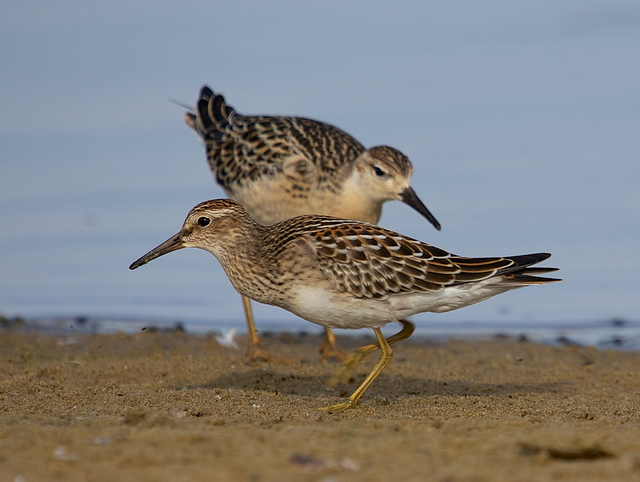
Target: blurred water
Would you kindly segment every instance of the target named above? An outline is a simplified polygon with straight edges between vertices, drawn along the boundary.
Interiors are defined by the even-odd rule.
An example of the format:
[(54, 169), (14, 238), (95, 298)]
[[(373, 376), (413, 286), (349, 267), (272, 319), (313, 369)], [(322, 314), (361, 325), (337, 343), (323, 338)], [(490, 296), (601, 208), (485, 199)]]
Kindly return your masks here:
[[(0, 112), (0, 315), (72, 319), (79, 316), (101, 319), (195, 320), (212, 330), (242, 320), (239, 298), (209, 254), (191, 249), (173, 253), (131, 273), (128, 264), (177, 231), (189, 209), (199, 201), (224, 195), (207, 169), (203, 148), (182, 121), (183, 113), (168, 97), (194, 103), (201, 84), (209, 83), (242, 112), (302, 115), (336, 123), (367, 145), (386, 143), (402, 149), (415, 163), (413, 186), (444, 227), (437, 233), (411, 209), (396, 203), (385, 206), (381, 224), (459, 254), (483, 256), (552, 251), (548, 265), (560, 267), (564, 283), (520, 290), (450, 314), (415, 316), (419, 326), (474, 326), (557, 324), (590, 323), (584, 320), (640, 319), (639, 243), (640, 239), (640, 89), (640, 5), (630, 1), (406, 2), (397, 5), (386, 2), (302, 4), (294, 2), (197, 2), (187, 5), (110, 2), (103, 4), (13, 2), (0, 17)], [(256, 306), (258, 326), (284, 325), (294, 330), (316, 328), (278, 309)]]
[[(591, 346), (603, 349), (629, 350), (640, 350), (640, 322), (620, 319), (603, 321), (524, 323), (476, 322), (463, 321), (444, 323), (435, 321), (417, 324), (413, 340), (423, 340), (440, 341), (452, 338), (474, 340), (505, 338), (516, 340), (557, 345)], [(227, 333), (233, 330), (240, 334), (246, 334), (246, 325), (242, 319), (228, 320), (214, 327), (207, 319), (198, 320), (154, 319), (145, 318), (89, 317), (45, 317), (26, 319), (4, 320), (0, 329), (62, 335), (124, 332), (130, 334), (150, 330), (172, 331), (179, 330), (192, 334)], [(322, 328), (308, 324), (302, 326), (295, 322), (277, 322), (272, 321), (260, 323), (260, 333), (310, 333), (321, 334)], [(338, 335), (368, 336), (374, 339), (371, 331), (366, 329), (359, 330), (338, 330)], [(383, 328), (387, 337), (399, 330), (398, 326), (393, 323)]]

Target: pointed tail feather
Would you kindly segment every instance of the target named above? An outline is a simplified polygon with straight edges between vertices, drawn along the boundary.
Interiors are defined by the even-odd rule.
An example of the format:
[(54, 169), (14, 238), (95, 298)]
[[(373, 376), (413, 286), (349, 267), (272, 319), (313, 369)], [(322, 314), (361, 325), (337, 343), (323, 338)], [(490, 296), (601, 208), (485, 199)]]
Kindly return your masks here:
[(192, 112), (187, 111), (186, 113), (185, 111), (185, 123), (194, 131), (199, 134), (196, 124), (196, 114)]
[(219, 140), (223, 131), (228, 125), (230, 117), (235, 114), (235, 110), (231, 106), (227, 104), (223, 96), (216, 93), (205, 84), (201, 89), (195, 112), (185, 112), (185, 122), (188, 126), (199, 134), (203, 140)]
[(509, 275), (505, 275), (499, 285), (518, 285), (520, 286), (525, 285), (546, 284), (544, 283), (559, 282), (563, 280), (561, 279), (526, 275), (516, 274)]
[(520, 274), (529, 275), (536, 275), (549, 273), (559, 271), (559, 269), (557, 268), (545, 267), (529, 267), (518, 273)]
[(563, 281), (558, 278), (543, 277), (538, 275), (558, 271), (558, 268), (546, 267), (531, 267), (531, 266), (547, 259), (552, 255), (548, 253), (535, 253), (532, 254), (507, 257), (515, 263), (510, 266), (500, 271), (496, 275), (502, 275), (502, 280), (499, 284), (516, 285), (525, 285), (540, 284)]

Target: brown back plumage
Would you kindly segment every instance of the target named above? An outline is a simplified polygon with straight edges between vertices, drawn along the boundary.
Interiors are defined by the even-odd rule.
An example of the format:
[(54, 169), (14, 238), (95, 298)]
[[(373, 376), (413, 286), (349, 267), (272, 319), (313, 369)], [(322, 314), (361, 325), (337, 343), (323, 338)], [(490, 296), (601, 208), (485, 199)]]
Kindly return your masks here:
[(515, 286), (559, 281), (558, 279), (541, 277), (536, 275), (556, 271), (556, 268), (529, 268), (550, 257), (549, 253), (538, 253), (505, 257), (472, 258), (453, 255), (441, 249), (383, 228), (365, 223), (337, 219), (329, 216), (300, 216), (269, 227), (267, 242), (270, 246), (280, 246), (283, 250), (286, 245), (303, 237), (312, 245), (317, 254), (317, 262), (326, 277), (334, 280), (342, 291), (358, 298), (379, 298), (395, 293), (422, 292), (436, 291), (449, 286), (477, 282), (496, 276), (502, 276), (501, 283)]
[(344, 131), (326, 123), (299, 117), (271, 116), (246, 116), (238, 114), (233, 107), (227, 104), (223, 96), (215, 93), (205, 85), (201, 91), (195, 112), (186, 112), (186, 123), (201, 136), (206, 145), (208, 162), (216, 177), (216, 181), (223, 187), (233, 189), (234, 184), (243, 184), (255, 180), (261, 176), (281, 173), (284, 161), (295, 156), (305, 160), (321, 172), (331, 173), (346, 164), (351, 163), (365, 150), (364, 146)]

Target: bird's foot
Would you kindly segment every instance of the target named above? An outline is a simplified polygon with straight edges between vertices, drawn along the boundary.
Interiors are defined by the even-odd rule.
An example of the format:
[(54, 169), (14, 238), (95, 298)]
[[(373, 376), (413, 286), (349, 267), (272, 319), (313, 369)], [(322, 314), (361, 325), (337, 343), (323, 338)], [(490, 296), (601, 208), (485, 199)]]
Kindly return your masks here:
[(336, 342), (335, 338), (328, 339), (330, 338), (325, 337), (320, 348), (320, 361), (326, 360), (330, 358), (333, 358), (340, 362), (343, 362), (347, 360), (349, 356), (348, 352), (339, 347)]
[(340, 413), (345, 411), (356, 406), (358, 400), (354, 401), (351, 396), (348, 401), (327, 407), (322, 407), (318, 409), (330, 413)]
[(256, 344), (250, 344), (248, 345), (245, 357), (247, 364), (250, 364), (259, 361), (263, 361), (271, 363), (274, 363), (286, 366), (294, 364), (300, 360), (294, 359), (281, 357), (273, 354)]

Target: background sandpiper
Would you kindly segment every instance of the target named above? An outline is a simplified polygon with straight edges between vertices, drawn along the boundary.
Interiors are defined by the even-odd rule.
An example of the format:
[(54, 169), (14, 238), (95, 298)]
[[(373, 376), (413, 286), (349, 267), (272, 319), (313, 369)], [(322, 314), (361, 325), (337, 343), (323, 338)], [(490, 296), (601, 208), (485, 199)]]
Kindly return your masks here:
[[(186, 114), (186, 122), (202, 139), (206, 147), (207, 160), (217, 182), (229, 197), (241, 203), (253, 218), (261, 224), (268, 225), (302, 214), (324, 214), (376, 224), (379, 220), (383, 203), (390, 200), (399, 200), (411, 206), (424, 216), (439, 230), (440, 224), (416, 195), (410, 184), (413, 168), (409, 159), (396, 149), (386, 146), (379, 146), (367, 149), (349, 134), (329, 124), (299, 117), (241, 115), (227, 103), (222, 95), (216, 94), (207, 86), (203, 86), (195, 110)], [(273, 361), (287, 362), (260, 348), (249, 299), (242, 297), (249, 337), (246, 359), (250, 361), (261, 358)], [(336, 344), (330, 329), (326, 327), (321, 352), (322, 359), (334, 357), (342, 361), (346, 355)]]

